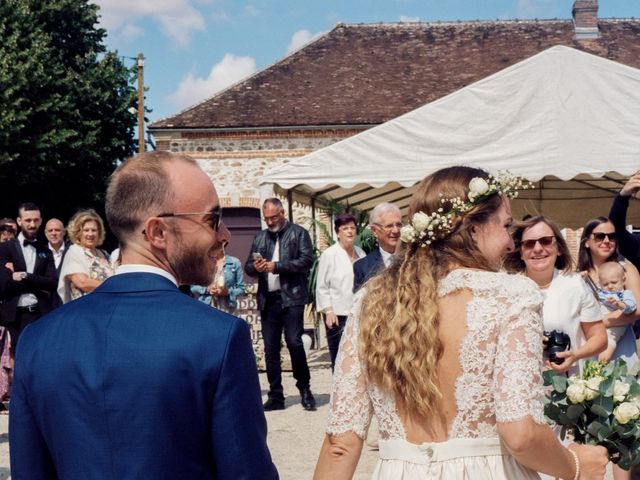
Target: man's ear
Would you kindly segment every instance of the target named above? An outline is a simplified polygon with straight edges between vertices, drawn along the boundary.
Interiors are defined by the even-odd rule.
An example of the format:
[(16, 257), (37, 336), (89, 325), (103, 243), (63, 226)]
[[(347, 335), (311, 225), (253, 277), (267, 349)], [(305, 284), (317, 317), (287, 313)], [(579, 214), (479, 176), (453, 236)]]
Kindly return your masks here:
[(169, 228), (165, 221), (157, 217), (147, 218), (144, 224), (144, 234), (146, 239), (153, 247), (161, 249), (166, 249), (169, 230)]

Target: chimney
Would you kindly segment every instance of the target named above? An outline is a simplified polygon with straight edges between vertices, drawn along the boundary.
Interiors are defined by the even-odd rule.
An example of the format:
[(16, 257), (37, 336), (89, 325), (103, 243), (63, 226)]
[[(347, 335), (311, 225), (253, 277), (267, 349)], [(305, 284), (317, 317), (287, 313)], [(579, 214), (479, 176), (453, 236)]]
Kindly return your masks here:
[(598, 19), (597, 15), (598, 7), (598, 0), (575, 0), (572, 11), (575, 33), (575, 40), (593, 39), (598, 38)]

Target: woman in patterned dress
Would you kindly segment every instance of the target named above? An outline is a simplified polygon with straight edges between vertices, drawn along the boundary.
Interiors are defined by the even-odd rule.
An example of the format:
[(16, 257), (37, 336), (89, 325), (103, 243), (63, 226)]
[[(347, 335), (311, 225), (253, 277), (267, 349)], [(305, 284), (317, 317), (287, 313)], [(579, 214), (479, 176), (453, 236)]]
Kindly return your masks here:
[(402, 240), (406, 243), (397, 260), (368, 284), (357, 296), (344, 332), (337, 358), (326, 435), (315, 472), (315, 479), (340, 479), (353, 477), (372, 415), (376, 416), (379, 429), (379, 460), (373, 479), (534, 479), (538, 470), (566, 479), (602, 479), (608, 459), (604, 447), (573, 445), (565, 449), (545, 422), (542, 411), (542, 357), (541, 294), (529, 278), (499, 272), (503, 257), (514, 246), (508, 231), (512, 221), (509, 200), (521, 182), (509, 176), (490, 177), (483, 170), (455, 166), (434, 173), (421, 182), (410, 206), (411, 224), (403, 227)]

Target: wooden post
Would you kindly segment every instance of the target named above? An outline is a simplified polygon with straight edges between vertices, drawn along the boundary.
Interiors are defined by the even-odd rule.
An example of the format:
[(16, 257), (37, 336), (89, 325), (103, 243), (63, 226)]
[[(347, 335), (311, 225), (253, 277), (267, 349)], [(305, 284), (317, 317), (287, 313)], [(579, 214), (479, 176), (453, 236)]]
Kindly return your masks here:
[(144, 129), (144, 73), (143, 75), (145, 57), (144, 57), (143, 53), (138, 53), (137, 60), (138, 93), (138, 152), (141, 153), (146, 151)]

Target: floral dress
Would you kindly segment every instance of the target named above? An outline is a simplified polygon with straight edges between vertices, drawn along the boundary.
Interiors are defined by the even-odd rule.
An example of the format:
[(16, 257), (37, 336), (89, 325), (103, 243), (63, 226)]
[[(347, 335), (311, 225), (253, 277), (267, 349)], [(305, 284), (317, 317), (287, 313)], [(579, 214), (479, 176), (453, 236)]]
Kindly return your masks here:
[(79, 245), (75, 244), (70, 246), (63, 260), (61, 268), (58, 286), (58, 292), (64, 304), (87, 294), (79, 289), (70, 281), (69, 277), (74, 274), (79, 273), (84, 273), (90, 278), (102, 281), (114, 274), (114, 270), (107, 254), (103, 250), (97, 249), (95, 256), (90, 249), (84, 248)]
[(525, 277), (491, 272), (456, 269), (440, 282), (437, 296), (442, 297), (461, 290), (471, 291), (471, 298), (466, 307), (466, 331), (459, 349), (459, 375), (455, 382), (455, 418), (450, 426), (447, 441), (416, 444), (408, 441), (403, 423), (394, 398), (374, 384), (369, 383), (358, 357), (359, 315), (363, 294), (359, 293), (343, 334), (336, 365), (326, 432), (335, 435), (351, 432), (365, 439), (372, 416), (376, 416), (379, 429), (379, 461), (373, 475), (373, 479), (528, 479), (539, 478), (537, 474), (521, 465), (509, 454), (501, 443), (496, 426), (497, 422), (510, 422), (530, 417), (537, 423), (543, 424), (542, 350), (541, 295), (534, 283)]

